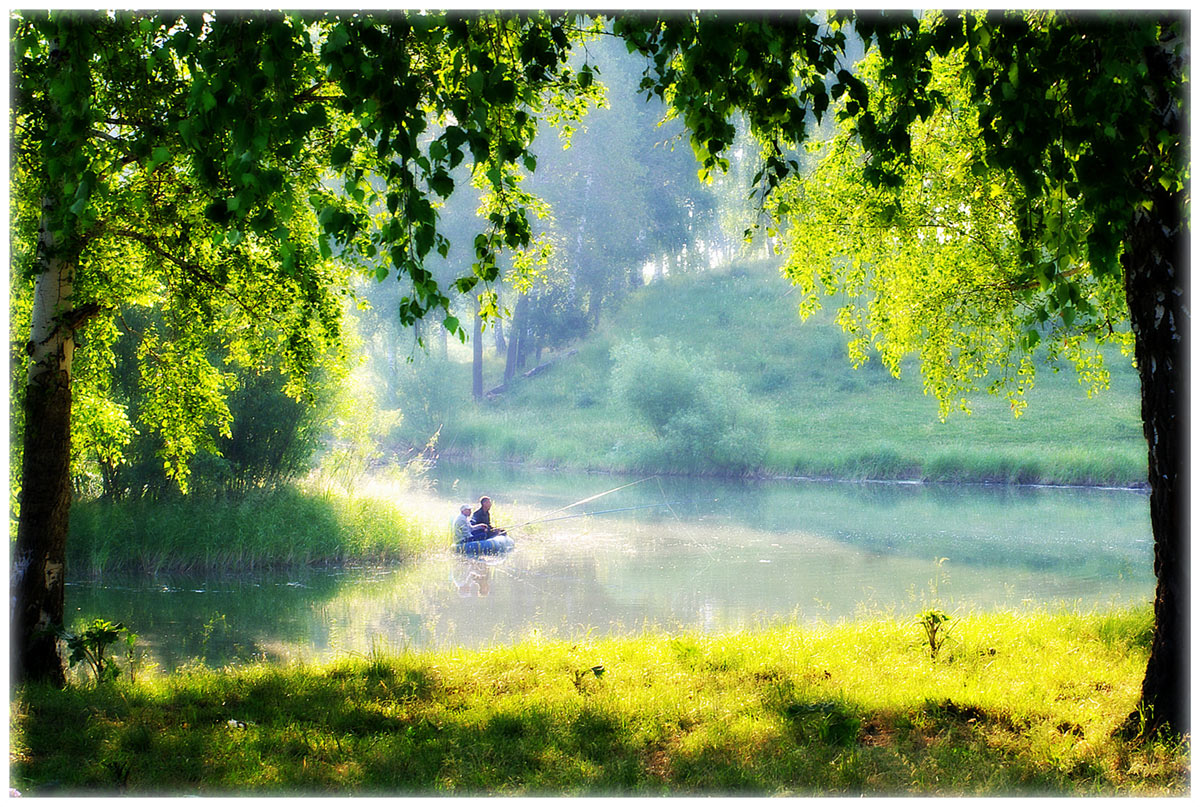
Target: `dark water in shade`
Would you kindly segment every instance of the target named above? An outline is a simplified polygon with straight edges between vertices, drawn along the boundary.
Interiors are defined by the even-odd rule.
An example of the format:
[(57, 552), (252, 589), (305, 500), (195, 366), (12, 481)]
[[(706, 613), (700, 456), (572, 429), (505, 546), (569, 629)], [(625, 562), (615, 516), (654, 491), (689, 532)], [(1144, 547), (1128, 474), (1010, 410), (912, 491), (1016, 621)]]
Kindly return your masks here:
[[(152, 660), (170, 669), (196, 659), (212, 665), (256, 658), (315, 658), (434, 647), (474, 647), (533, 635), (563, 638), (638, 631), (647, 626), (715, 631), (766, 623), (834, 621), (875, 614), (909, 615), (935, 602), (949, 612), (1069, 605), (1085, 608), (1145, 602), (1153, 597), (1152, 546), (1147, 497), (1137, 491), (789, 482), (720, 482), (655, 477), (560, 514), (623, 510), (552, 521), (514, 532), (518, 547), (507, 557), (482, 562), (465, 560), (446, 549), (403, 568), (318, 569), (213, 578), (114, 578), (68, 586), (68, 619), (99, 616), (127, 622)], [(545, 472), (491, 466), (473, 469), (439, 468), (436, 482), (449, 519), (460, 503), (492, 495), (494, 523), (511, 524), (513, 514), (546, 514), (570, 503), (638, 478)]]

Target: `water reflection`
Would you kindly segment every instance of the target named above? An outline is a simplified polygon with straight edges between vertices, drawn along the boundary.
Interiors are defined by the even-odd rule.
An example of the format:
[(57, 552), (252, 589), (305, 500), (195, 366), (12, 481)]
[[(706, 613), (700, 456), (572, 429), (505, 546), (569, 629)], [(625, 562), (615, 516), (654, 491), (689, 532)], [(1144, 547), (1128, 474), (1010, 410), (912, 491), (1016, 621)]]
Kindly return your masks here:
[[(1125, 491), (1102, 491), (767, 483), (717, 483), (656, 478), (604, 498), (598, 509), (627, 511), (549, 522), (513, 532), (517, 549), (501, 558), (464, 558), (447, 548), (404, 568), (319, 569), (218, 579), (109, 580), (71, 586), (67, 606), (79, 616), (120, 619), (140, 634), (156, 661), (170, 669), (195, 658), (211, 665), (256, 658), (306, 658), (409, 648), (477, 646), (538, 634), (565, 638), (658, 626), (724, 630), (780, 619), (807, 622), (848, 618), (868, 612), (912, 613), (935, 593), (948, 607), (986, 609), (1077, 602), (1085, 607), (1148, 600), (1153, 590), (1148, 504), (1142, 495)], [(497, 524), (518, 513), (544, 513), (622, 483), (621, 479), (489, 468), (474, 475), (448, 469), (438, 483), (450, 513), (454, 502), (482, 490), (494, 493)]]
[(477, 559), (464, 559), (456, 565), (455, 573), (452, 579), (453, 586), (460, 597), (487, 597), (490, 592), (491, 570), (489, 566), (485, 561)]

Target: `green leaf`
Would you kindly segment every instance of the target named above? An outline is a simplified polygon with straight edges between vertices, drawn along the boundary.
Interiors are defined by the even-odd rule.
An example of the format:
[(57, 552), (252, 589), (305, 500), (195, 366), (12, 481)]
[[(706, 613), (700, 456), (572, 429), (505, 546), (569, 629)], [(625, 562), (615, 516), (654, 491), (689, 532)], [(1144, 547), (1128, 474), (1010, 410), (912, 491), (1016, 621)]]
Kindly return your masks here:
[(169, 161), (171, 157), (171, 150), (165, 146), (157, 146), (152, 151), (150, 160), (147, 166), (148, 170), (153, 171), (159, 166)]
[(350, 160), (352, 155), (351, 149), (347, 146), (343, 144), (339, 144), (331, 150), (330, 162), (333, 168), (339, 170), (344, 168)]

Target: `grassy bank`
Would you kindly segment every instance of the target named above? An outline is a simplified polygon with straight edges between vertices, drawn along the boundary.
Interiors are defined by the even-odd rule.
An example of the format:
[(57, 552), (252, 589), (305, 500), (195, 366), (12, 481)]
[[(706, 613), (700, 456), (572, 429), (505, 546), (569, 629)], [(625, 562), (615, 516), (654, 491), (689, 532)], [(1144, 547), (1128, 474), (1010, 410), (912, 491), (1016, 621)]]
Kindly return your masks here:
[(450, 516), (438, 502), (419, 493), (380, 486), (348, 493), (333, 486), (312, 480), (236, 497), (180, 496), (163, 500), (83, 501), (72, 506), (68, 564), (75, 574), (89, 575), (116, 570), (149, 573), (212, 570), (248, 570), (267, 567), (356, 562), (379, 563), (402, 561), (430, 547), (447, 542)]
[[(406, 406), (406, 425), (399, 436), (419, 445), (440, 425), (442, 449), (452, 455), (586, 469), (640, 472), (721, 472), (656, 450), (656, 436), (614, 398), (612, 387), (613, 347), (638, 339), (647, 346), (663, 339), (680, 357), (727, 374), (744, 388), (765, 419), (759, 474), (849, 479), (896, 479), (1131, 486), (1146, 483), (1146, 450), (1139, 417), (1138, 380), (1128, 358), (1113, 350), (1105, 352), (1112, 378), (1111, 388), (1090, 399), (1069, 366), (1057, 372), (1041, 366), (1024, 415), (1014, 418), (1006, 400), (982, 394), (972, 400), (973, 414), (955, 413), (944, 424), (938, 420), (936, 401), (923, 393), (916, 365), (906, 365), (902, 379), (893, 379), (875, 359), (857, 371), (849, 365), (845, 336), (834, 320), (833, 304), (805, 324), (799, 321), (789, 287), (768, 264), (673, 278), (637, 291), (620, 310), (607, 314), (599, 330), (578, 345), (578, 352), (500, 396), (477, 404), (470, 401), (470, 347), (454, 346), (449, 362), (421, 361), (408, 368), (422, 397)], [(489, 350), (485, 363), (485, 389), (500, 384), (504, 361)]]
[(915, 624), (885, 619), (817, 628), (778, 627), (725, 635), (646, 635), (572, 644), (536, 641), (498, 649), (348, 658), (325, 666), (252, 666), (57, 691), (33, 686), (17, 691), (11, 707), (11, 784), (26, 794), (150, 795), (155, 794), (576, 794), (868, 794), (1185, 795), (1188, 791), (1188, 748), (1160, 741), (1128, 742), (1112, 734), (1136, 701), (1149, 641), (1151, 614), (1145, 609), (1100, 614), (1049, 613), (973, 615), (956, 621), (938, 659), (932, 661)]

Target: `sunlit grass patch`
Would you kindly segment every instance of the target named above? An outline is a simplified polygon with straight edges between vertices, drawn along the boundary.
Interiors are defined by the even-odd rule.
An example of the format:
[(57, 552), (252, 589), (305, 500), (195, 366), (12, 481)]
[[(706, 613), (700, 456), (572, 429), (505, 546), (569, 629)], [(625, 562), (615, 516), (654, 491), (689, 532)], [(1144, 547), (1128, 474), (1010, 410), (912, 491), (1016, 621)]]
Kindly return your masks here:
[(364, 655), (317, 665), (253, 665), (217, 671), (196, 667), (183, 674), (62, 691), (30, 686), (16, 692), (10, 717), (12, 782), (27, 793), (226, 794), (701, 795), (1186, 795), (1191, 751), (1187, 743), (1123, 740), (1113, 732), (1135, 704), (1146, 655), (1147, 608), (1084, 614), (1069, 611), (959, 615), (944, 653), (932, 660), (913, 621), (885, 618), (812, 627), (778, 624), (751, 631), (713, 635), (657, 631), (593, 641), (529, 641), (479, 650)]

